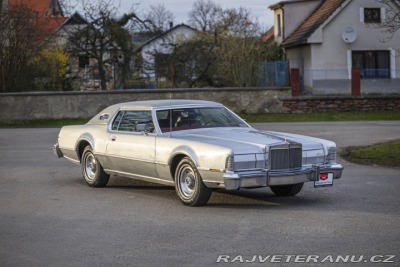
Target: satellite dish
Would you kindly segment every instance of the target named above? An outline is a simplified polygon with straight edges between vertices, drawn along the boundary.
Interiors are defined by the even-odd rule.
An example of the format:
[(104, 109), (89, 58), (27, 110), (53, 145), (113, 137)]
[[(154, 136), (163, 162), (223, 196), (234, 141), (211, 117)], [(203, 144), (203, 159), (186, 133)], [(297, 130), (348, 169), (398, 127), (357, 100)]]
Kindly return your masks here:
[(356, 40), (357, 36), (357, 31), (355, 27), (351, 26), (347, 26), (342, 32), (342, 37), (344, 41), (345, 42), (349, 44), (353, 43)]

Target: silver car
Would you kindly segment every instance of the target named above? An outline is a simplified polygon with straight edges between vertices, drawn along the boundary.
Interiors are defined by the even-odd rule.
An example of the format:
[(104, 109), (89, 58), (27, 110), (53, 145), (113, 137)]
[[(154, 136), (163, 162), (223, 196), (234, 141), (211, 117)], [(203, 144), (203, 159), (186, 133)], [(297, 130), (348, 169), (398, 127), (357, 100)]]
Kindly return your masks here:
[(81, 165), (83, 177), (88, 185), (94, 187), (103, 187), (107, 185), (110, 175), (118, 175), (168, 185), (174, 186), (180, 199), (184, 204), (194, 206), (207, 204), (213, 189), (236, 190), (242, 188), (251, 188), (268, 187), (278, 196), (293, 196), (300, 192), (305, 182), (313, 182), (315, 187), (333, 186), (333, 179), (341, 178), (343, 167), (336, 160), (336, 146), (334, 142), (311, 137), (293, 134), (268, 131), (260, 131), (252, 127), (222, 104), (208, 101), (186, 100), (156, 100), (124, 103), (110, 106), (95, 116), (85, 125), (65, 126), (61, 128), (57, 142), (53, 148), (56, 155)]

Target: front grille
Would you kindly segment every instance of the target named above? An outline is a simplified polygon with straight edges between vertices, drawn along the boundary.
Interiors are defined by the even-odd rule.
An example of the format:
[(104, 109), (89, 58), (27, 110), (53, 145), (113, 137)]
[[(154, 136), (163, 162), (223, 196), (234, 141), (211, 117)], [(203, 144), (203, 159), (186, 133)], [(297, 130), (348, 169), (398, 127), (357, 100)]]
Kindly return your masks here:
[(291, 147), (281, 148), (283, 147), (276, 148), (272, 147), (270, 150), (270, 157), (269, 155), (270, 163), (270, 169), (273, 170), (281, 170), (298, 169), (302, 167), (302, 147), (297, 145), (296, 147)]

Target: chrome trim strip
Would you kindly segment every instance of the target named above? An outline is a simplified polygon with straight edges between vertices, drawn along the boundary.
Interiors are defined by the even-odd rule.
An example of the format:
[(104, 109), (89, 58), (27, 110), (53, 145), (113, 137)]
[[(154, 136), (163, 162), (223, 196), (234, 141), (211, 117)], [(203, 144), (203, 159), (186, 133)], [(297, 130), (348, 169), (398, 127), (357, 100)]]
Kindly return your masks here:
[(80, 165), (80, 161), (76, 160), (64, 155), (64, 159), (65, 158), (71, 161), (72, 161), (72, 162), (77, 164)]
[(155, 161), (148, 160), (138, 159), (140, 158), (124, 157), (115, 155), (107, 154), (103, 154), (106, 156), (119, 159), (129, 160), (141, 162), (150, 163), (155, 163)]
[(223, 184), (223, 182), (221, 181), (205, 180), (201, 180), (205, 183), (210, 183)]
[(104, 169), (104, 171), (109, 172), (111, 172), (117, 174), (121, 174), (123, 176), (132, 176), (139, 179), (143, 179), (157, 181), (163, 183), (174, 185), (174, 181), (169, 181), (164, 179), (152, 177), (141, 175), (129, 173), (118, 171), (113, 170), (109, 169)]

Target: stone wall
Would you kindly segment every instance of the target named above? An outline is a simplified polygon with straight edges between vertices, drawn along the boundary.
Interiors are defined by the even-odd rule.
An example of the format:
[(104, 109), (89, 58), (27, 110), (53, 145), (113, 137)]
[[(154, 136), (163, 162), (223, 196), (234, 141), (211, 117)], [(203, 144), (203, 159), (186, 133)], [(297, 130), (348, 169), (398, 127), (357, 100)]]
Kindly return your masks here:
[(282, 99), (282, 112), (291, 113), (312, 113), (325, 112), (358, 111), (383, 111), (387, 110), (396, 111), (400, 111), (400, 95), (394, 95), (392, 96), (367, 96), (355, 97), (347, 96), (325, 97), (308, 97), (288, 98)]
[(0, 121), (26, 120), (39, 119), (83, 118), (90, 118), (106, 107), (117, 103), (142, 100), (163, 99), (185, 99), (208, 100), (219, 102), (224, 104), (235, 112), (258, 113), (277, 113), (282, 111), (282, 103), (281, 99), (289, 97), (291, 94), (290, 88), (275, 88), (271, 89), (261, 88), (207, 88), (203, 89), (170, 89), (148, 90), (107, 91), (85, 92), (13, 93), (0, 94)]

